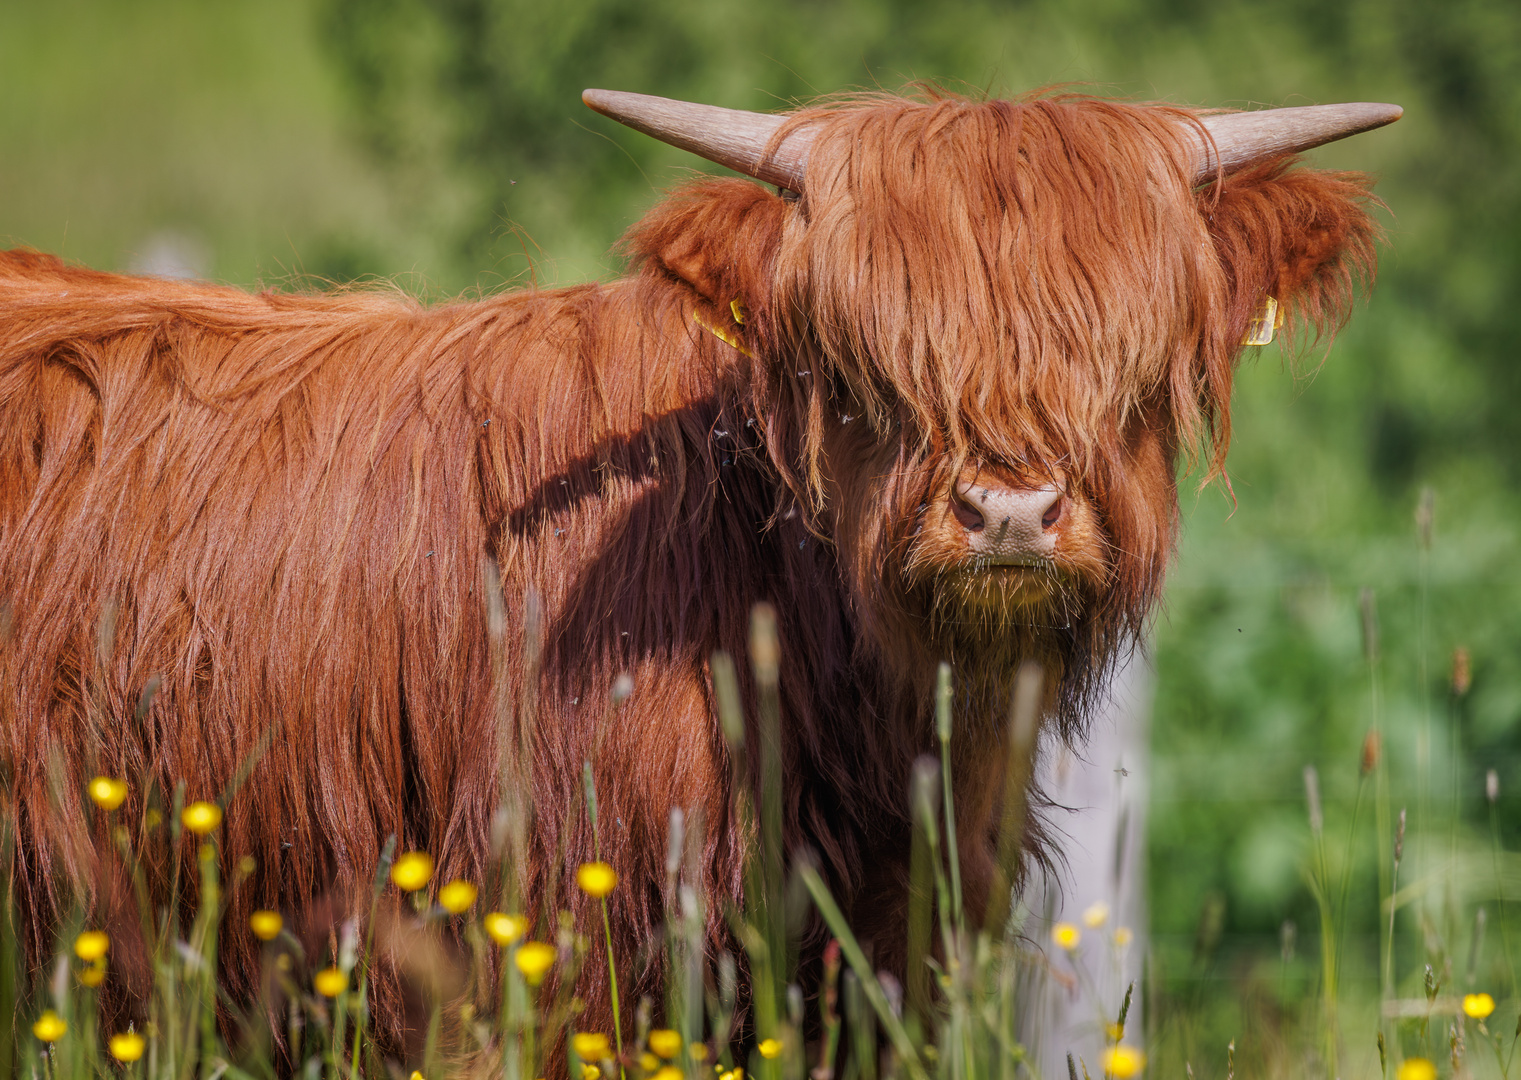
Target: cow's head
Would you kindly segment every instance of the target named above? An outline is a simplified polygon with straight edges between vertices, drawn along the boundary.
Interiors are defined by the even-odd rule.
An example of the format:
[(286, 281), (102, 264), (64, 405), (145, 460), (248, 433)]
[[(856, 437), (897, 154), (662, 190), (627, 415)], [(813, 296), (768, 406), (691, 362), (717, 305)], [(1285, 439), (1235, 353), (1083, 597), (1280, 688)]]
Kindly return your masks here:
[[(934, 637), (941, 651), (993, 658), (1038, 652), (1067, 672), (1097, 672), (1151, 609), (1174, 539), (1178, 455), (1202, 457), (1205, 475), (1219, 473), (1228, 443), (1232, 370), (1257, 316), (1274, 303), (1289, 333), (1335, 329), (1374, 257), (1365, 178), (1292, 167), (1294, 152), (1398, 118), (1397, 107), (1361, 105), (1213, 114), (1076, 97), (974, 102), (950, 97), (861, 99), (778, 117), (588, 90), (587, 103), (635, 127), (779, 186), (782, 198), (719, 181), (693, 190), (635, 233), (633, 249), (696, 287), (708, 314), (755, 347), (759, 404), (777, 466), (822, 533), (836, 544), (861, 617), (883, 645)], [(752, 312), (746, 326), (731, 325), (731, 298)]]

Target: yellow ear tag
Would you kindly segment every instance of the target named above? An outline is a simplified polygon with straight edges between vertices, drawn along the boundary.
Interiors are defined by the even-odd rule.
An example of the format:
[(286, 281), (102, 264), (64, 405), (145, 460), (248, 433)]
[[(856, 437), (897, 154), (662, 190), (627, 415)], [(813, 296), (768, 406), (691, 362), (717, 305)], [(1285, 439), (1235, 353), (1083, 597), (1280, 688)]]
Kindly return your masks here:
[(1282, 316), (1278, 302), (1271, 296), (1264, 296), (1250, 323), (1242, 344), (1253, 346), (1265, 345), (1272, 342), (1276, 331), (1282, 322)]
[(746, 321), (746, 315), (747, 309), (741, 300), (737, 298), (730, 301), (730, 307), (735, 323), (740, 325), (744, 325)]

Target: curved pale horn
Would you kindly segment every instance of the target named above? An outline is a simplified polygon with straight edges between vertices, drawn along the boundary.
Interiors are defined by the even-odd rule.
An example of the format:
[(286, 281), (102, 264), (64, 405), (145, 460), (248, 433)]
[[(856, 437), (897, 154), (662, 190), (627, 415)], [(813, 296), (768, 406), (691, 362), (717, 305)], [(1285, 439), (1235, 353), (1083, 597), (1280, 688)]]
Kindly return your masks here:
[(1221, 167), (1227, 172), (1262, 158), (1306, 150), (1394, 122), (1403, 115), (1398, 105), (1375, 103), (1347, 103), (1318, 106), (1269, 109), (1247, 112), (1207, 115), (1199, 118), (1213, 140), (1213, 149), (1205, 145), (1194, 131), (1198, 155), (1195, 183), (1202, 184), (1211, 181)]
[(583, 92), (583, 102), (593, 110), (655, 138), (752, 177), (797, 192), (801, 192), (810, 137), (801, 131), (786, 139), (772, 156), (763, 154), (767, 143), (788, 117), (736, 110), (626, 92), (588, 89)]
[[(590, 89), (583, 91), (583, 102), (595, 111), (660, 140), (779, 187), (801, 192), (811, 135), (799, 131), (785, 140), (771, 156), (763, 150), (787, 118), (626, 92)], [(1403, 115), (1400, 106), (1376, 103), (1349, 103), (1206, 115), (1199, 118), (1214, 143), (1209, 147), (1191, 124), (1188, 129), (1197, 147), (1196, 185), (1209, 182), (1221, 167), (1228, 172), (1265, 157), (1306, 150), (1393, 122)]]

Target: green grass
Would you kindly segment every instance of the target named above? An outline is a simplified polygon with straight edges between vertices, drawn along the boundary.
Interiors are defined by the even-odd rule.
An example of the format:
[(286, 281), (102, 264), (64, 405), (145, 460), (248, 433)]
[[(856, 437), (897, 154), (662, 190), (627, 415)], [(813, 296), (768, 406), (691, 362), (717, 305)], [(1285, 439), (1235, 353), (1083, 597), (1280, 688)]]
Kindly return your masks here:
[[(93, 790), (108, 830), (96, 839), (115, 848), (133, 880), (153, 981), (139, 1043), (98, 1027), (95, 973), (116, 978), (112, 963), (88, 950), (82, 913), (65, 920), (54, 957), (23, 977), (15, 911), (0, 934), (0, 1005), (18, 1003), (0, 1045), (0, 1071), (59, 1080), (127, 1074), (165, 1080), (274, 1077), (287, 1059), (303, 1077), (489, 1075), (521, 1080), (564, 1071), (575, 1077), (757, 1077), (761, 1080), (1010, 1079), (1041, 1075), (1029, 1045), (1054, 994), (1072, 991), (1108, 1032), (1102, 1061), (1069, 1058), (1071, 1076), (1133, 1075), (1125, 1054), (1146, 1046), (1152, 1075), (1383, 1077), (1420, 1080), (1420, 1061), (1434, 1062), (1438, 1076), (1510, 1077), (1520, 1024), (1512, 942), (1521, 857), (1501, 846), (1495, 781), (1487, 784), (1488, 834), (1465, 827), (1452, 810), (1435, 828), (1411, 829), (1407, 807), (1395, 807), (1382, 735), (1369, 734), (1357, 759), (1303, 769), (1303, 871), (1318, 917), (1279, 940), (1276, 954), (1221, 939), (1222, 912), (1207, 906), (1184, 967), (1175, 942), (1155, 941), (1146, 978), (1111, 1015), (1094, 990), (1093, 965), (1113, 962), (1129, 942), (1097, 915), (1088, 928), (1048, 927), (1011, 892), (1038, 720), (1040, 669), (1020, 669), (1010, 707), (1008, 776), (993, 902), (980, 926), (963, 909), (950, 787), (951, 670), (942, 667), (936, 719), (942, 757), (920, 761), (906, 796), (915, 815), (905, 983), (876, 972), (818, 872), (805, 859), (788, 866), (781, 852), (777, 646), (774, 614), (762, 606), (753, 617), (750, 661), (759, 691), (757, 717), (741, 716), (734, 659), (718, 653), (712, 663), (720, 717), (738, 772), (759, 769), (758, 801), (739, 784), (739, 821), (757, 823), (743, 907), (726, 913), (745, 955), (708, 958), (694, 855), (678, 814), (671, 824), (666, 1000), (630, 1003), (631, 1027), (581, 1033), (569, 987), (588, 970), (618, 993), (618, 969), (594, 960), (610, 937), (605, 902), (593, 926), (550, 911), (503, 934), (487, 903), (515, 915), (534, 906), (512, 890), (523, 839), (504, 829), (487, 879), (445, 908), (428, 859), (385, 846), (366, 917), (345, 922), (321, 955), (310, 955), (283, 929), (265, 947), (260, 999), (238, 1002), (216, 982), (218, 942), (253, 931), (224, 923), (225, 899), (254, 866), (223, 867), (216, 843), (221, 807), (236, 798), (243, 771), (214, 804), (186, 804), (184, 791), (141, 790), (145, 828), (131, 831), (117, 820), (118, 792)], [(417, 1060), (389, 1061), (371, 1035), (369, 1009), (378, 910), (400, 910), (402, 950), (384, 959), (412, 973), (431, 1017)], [(804, 890), (833, 936), (819, 993), (808, 1003), (794, 982), (796, 953), (784, 927), (789, 877)], [(197, 879), (170, 882), (170, 893), (195, 899), (193, 917), (149, 903), (148, 866), (179, 866), (193, 849)], [(1365, 603), (1363, 660), (1373, 700), (1370, 732), (1379, 732), (1380, 641), (1374, 606)], [(1328, 800), (1320, 772), (1353, 784), (1352, 800)], [(582, 807), (595, 831), (598, 798), (588, 770)], [(746, 723), (760, 724), (760, 759), (746, 761)], [(1147, 1031), (1125, 1030), (1132, 999), (1143, 1004)], [(526, 786), (503, 774), (508, 804)], [(1491, 994), (1493, 1014), (1482, 1014), (1474, 994)], [(128, 1065), (114, 1059), (136, 1047), (142, 1056)], [(594, 870), (581, 886), (603, 895)], [(499, 650), (508, 628), (492, 619)], [(525, 652), (536, 654), (531, 618)]]

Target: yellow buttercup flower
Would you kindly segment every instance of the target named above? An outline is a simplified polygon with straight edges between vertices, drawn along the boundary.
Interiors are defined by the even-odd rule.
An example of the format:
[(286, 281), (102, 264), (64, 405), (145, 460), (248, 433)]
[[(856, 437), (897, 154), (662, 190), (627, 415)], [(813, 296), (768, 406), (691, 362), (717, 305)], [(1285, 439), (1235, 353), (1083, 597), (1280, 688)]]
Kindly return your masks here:
[(530, 941), (519, 947), (514, 955), (514, 962), (520, 972), (531, 986), (538, 986), (555, 963), (556, 951), (554, 947), (546, 943)]
[(1114, 940), (1116, 945), (1121, 948), (1128, 946), (1133, 941), (1133, 933), (1131, 929), (1122, 925), (1114, 930)]
[(777, 1058), (781, 1053), (783, 1049), (783, 1044), (778, 1040), (774, 1038), (768, 1038), (760, 1042), (757, 1048), (759, 1052), (764, 1059), (771, 1060)]
[(124, 779), (97, 776), (90, 781), (87, 787), (88, 795), (96, 805), (109, 812), (118, 808), (125, 799), (128, 792), (128, 786)]
[(78, 977), (81, 984), (90, 988), (98, 988), (104, 981), (107, 970), (104, 960), (100, 960), (80, 972)]
[(521, 915), (506, 914), (499, 912), (490, 912), (482, 918), (484, 927), (489, 936), (499, 945), (504, 947), (513, 944), (523, 937), (527, 929), (527, 918)]
[(1462, 1000), (1462, 1008), (1464, 1013), (1471, 1018), (1482, 1020), (1486, 1018), (1494, 1011), (1495, 1005), (1493, 997), (1487, 993), (1466, 994)]
[(475, 903), (478, 896), (478, 887), (468, 881), (456, 879), (443, 886), (438, 893), (439, 904), (449, 912), (456, 915), (461, 914), (467, 910)]
[(142, 1036), (133, 1031), (113, 1034), (108, 1041), (108, 1049), (112, 1057), (120, 1061), (129, 1063), (137, 1061), (142, 1057), (146, 1044)]
[(601, 1076), (601, 1072), (597, 1065), (589, 1064), (583, 1064), (582, 1069), (582, 1080), (597, 1080)]
[(642, 1070), (648, 1073), (653, 1073), (659, 1068), (660, 1064), (659, 1058), (647, 1051), (639, 1057), (639, 1064)]
[(419, 1070), (414, 1070), (410, 1075), (409, 1080), (427, 1080)]
[(1437, 1080), (1437, 1071), (1435, 1066), (1430, 1060), (1420, 1057), (1406, 1058), (1397, 1071), (1396, 1080)]
[(687, 1050), (694, 1061), (704, 1061), (708, 1057), (709, 1051), (706, 1044), (699, 1042), (692, 1042)]
[(659, 1069), (654, 1075), (653, 1080), (684, 1080), (684, 1075), (680, 1069), (675, 1066), (667, 1064)]
[(432, 857), (427, 852), (415, 851), (405, 853), (397, 858), (390, 871), (390, 880), (404, 892), (414, 892), (421, 889), (427, 885), (433, 874), (434, 864)]
[(1083, 911), (1082, 920), (1085, 925), (1093, 930), (1103, 926), (1107, 920), (1110, 912), (1109, 905), (1103, 901), (1097, 901)]
[(109, 950), (110, 940), (106, 932), (98, 930), (89, 930), (81, 933), (75, 940), (74, 949), (76, 956), (87, 962), (93, 962), (105, 957)]
[(1059, 947), (1069, 952), (1076, 949), (1081, 939), (1081, 932), (1075, 924), (1060, 922), (1053, 926), (1051, 933), (1052, 940)]
[(32, 1030), (35, 1037), (41, 1041), (51, 1043), (63, 1037), (67, 1031), (68, 1023), (53, 1010), (49, 1009), (44, 1011), (33, 1025)]
[(606, 897), (618, 884), (618, 876), (615, 870), (606, 862), (596, 861), (580, 864), (576, 874), (576, 879), (579, 886), (584, 892), (595, 898)]
[(184, 828), (196, 835), (203, 836), (212, 832), (221, 824), (223, 816), (222, 810), (215, 804), (207, 801), (196, 801), (185, 807), (181, 816), (181, 822)]
[(592, 1062), (599, 1061), (611, 1057), (611, 1046), (607, 1036), (599, 1032), (578, 1032), (572, 1038), (572, 1044), (576, 1053), (583, 1061)]
[(674, 1030), (666, 1029), (657, 1029), (650, 1032), (647, 1040), (650, 1050), (662, 1058), (671, 1059), (675, 1057), (680, 1053), (682, 1042), (680, 1034)]
[(335, 998), (347, 987), (347, 977), (340, 969), (335, 966), (318, 971), (313, 978), (313, 987), (322, 995), (329, 998)]
[(277, 937), (283, 929), (283, 918), (277, 911), (261, 909), (251, 913), (249, 919), (249, 926), (254, 935), (262, 941), (270, 941)]
[(1118, 1045), (1105, 1050), (1102, 1057), (1104, 1072), (1120, 1080), (1128, 1080), (1141, 1072), (1145, 1064), (1145, 1054), (1133, 1046)]

